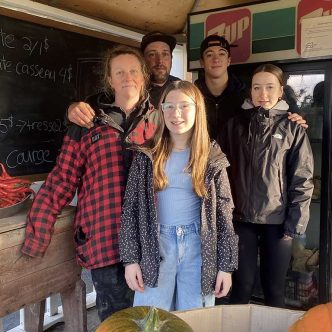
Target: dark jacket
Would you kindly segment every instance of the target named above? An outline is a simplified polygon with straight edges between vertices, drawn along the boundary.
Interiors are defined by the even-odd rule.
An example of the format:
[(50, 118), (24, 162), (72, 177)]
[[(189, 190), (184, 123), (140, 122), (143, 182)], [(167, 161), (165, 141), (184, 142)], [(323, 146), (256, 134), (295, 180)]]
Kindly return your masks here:
[(127, 144), (141, 144), (153, 135), (155, 130), (154, 118), (156, 113), (152, 105), (146, 100), (134, 111), (136, 115), (126, 132), (112, 119), (112, 112), (118, 111), (115, 106), (112, 106), (113, 100), (101, 95), (101, 100), (95, 100), (92, 104), (96, 113), (95, 125), (91, 130), (74, 125), (70, 126), (64, 140), (56, 165), (37, 194), (27, 218), (26, 236), (22, 252), (30, 256), (43, 256), (50, 242), (57, 216), (65, 206), (69, 204), (77, 189), (78, 193), (78, 202), (73, 226), (75, 234), (77, 260), (80, 265), (88, 269), (102, 267), (120, 262), (118, 236), (120, 229), (121, 211), (122, 203), (126, 181), (126, 176), (123, 149)]
[(160, 100), (161, 97), (166, 88), (171, 82), (176, 81), (180, 81), (181, 79), (177, 77), (170, 75), (169, 76), (167, 80), (164, 84), (165, 85), (161, 86), (157, 85), (152, 82), (150, 82), (148, 89), (150, 97), (150, 101), (155, 108), (158, 108)]
[(233, 220), (261, 224), (284, 224), (284, 234), (294, 237), (298, 234), (304, 234), (309, 218), (309, 208), (313, 187), (313, 156), (308, 138), (305, 129), (296, 123), (289, 121), (287, 117), (288, 105), (285, 101), (279, 101), (273, 109), (268, 110), (254, 108), (250, 101), (246, 101), (242, 107), (244, 111), (238, 116), (230, 120), (224, 128), (220, 141), (222, 147), (230, 161), (229, 175), (235, 206)]
[[(121, 260), (125, 263), (139, 263), (143, 276), (144, 283), (150, 287), (157, 287), (160, 261), (158, 234), (158, 222), (156, 210), (156, 199), (153, 187), (153, 166), (152, 161), (146, 153), (140, 152), (134, 157), (128, 180), (124, 202), (120, 236), (120, 250)], [(214, 289), (216, 278), (218, 271), (232, 271), (237, 268), (238, 252), (238, 239), (234, 232), (232, 224), (232, 215), (233, 205), (226, 168), (229, 163), (217, 144), (213, 142), (211, 149), (206, 177), (207, 195), (202, 201), (201, 210), (202, 273), (202, 289), (203, 295), (211, 294)]]
[(206, 85), (204, 77), (201, 78), (195, 81), (196, 86), (200, 89), (204, 97), (207, 115), (208, 124), (209, 132), (211, 138), (216, 139), (220, 134), (223, 127), (227, 122), (231, 118), (237, 115), (241, 110), (241, 106), (246, 96), (246, 89), (245, 84), (241, 81), (233, 74), (229, 72), (229, 77), (228, 84), (225, 90), (218, 96), (213, 96), (208, 89)]

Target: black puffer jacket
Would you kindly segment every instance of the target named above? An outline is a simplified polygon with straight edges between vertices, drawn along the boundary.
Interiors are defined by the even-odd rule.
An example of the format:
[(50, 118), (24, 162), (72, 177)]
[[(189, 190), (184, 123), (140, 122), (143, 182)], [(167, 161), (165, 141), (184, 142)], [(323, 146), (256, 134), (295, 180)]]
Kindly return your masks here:
[(267, 110), (254, 108), (250, 101), (245, 101), (242, 107), (244, 111), (238, 116), (230, 120), (224, 128), (220, 141), (222, 147), (230, 162), (229, 173), (235, 207), (234, 214), (234, 220), (261, 224), (284, 224), (284, 234), (294, 237), (305, 232), (309, 217), (309, 208), (313, 187), (313, 157), (308, 137), (304, 129), (297, 124), (287, 119), (288, 104), (284, 101), (278, 102), (273, 109)]
[(231, 118), (237, 115), (241, 109), (241, 106), (246, 96), (246, 88), (244, 83), (240, 80), (233, 74), (229, 73), (228, 85), (224, 91), (218, 96), (212, 95), (206, 85), (204, 77), (199, 79), (195, 81), (195, 85), (199, 88), (204, 97), (207, 115), (208, 124), (209, 132), (211, 138), (216, 139), (220, 134), (223, 127), (227, 122)]

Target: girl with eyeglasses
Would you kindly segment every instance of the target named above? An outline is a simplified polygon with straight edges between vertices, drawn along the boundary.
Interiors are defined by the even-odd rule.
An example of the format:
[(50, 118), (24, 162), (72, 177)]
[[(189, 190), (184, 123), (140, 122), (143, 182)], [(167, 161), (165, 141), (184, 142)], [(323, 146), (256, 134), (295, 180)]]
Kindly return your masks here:
[(130, 171), (125, 194), (120, 234), (120, 255), (125, 267), (125, 277), (129, 287), (135, 291), (134, 306), (143, 305), (154, 306), (168, 310), (183, 310), (214, 305), (215, 297), (224, 297), (231, 287), (231, 272), (237, 268), (237, 258), (238, 254), (237, 239), (232, 226), (233, 203), (226, 168), (229, 164), (225, 156), (215, 142), (211, 142), (208, 135), (204, 100), (197, 87), (187, 81), (177, 81), (170, 84), (164, 93), (159, 111), (160, 124), (152, 141), (136, 153)]

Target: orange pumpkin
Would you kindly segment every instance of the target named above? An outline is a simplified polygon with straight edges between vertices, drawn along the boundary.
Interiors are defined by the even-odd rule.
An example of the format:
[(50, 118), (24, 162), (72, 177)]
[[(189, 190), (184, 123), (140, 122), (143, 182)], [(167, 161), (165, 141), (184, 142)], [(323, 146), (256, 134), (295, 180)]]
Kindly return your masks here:
[(289, 328), (288, 332), (332, 332), (332, 302), (329, 303), (318, 305), (310, 309), (298, 320)]
[(98, 326), (96, 332), (193, 332), (192, 328), (184, 321), (175, 315), (164, 310), (153, 307), (143, 306), (138, 306), (136, 307), (128, 308), (117, 312), (113, 314)]

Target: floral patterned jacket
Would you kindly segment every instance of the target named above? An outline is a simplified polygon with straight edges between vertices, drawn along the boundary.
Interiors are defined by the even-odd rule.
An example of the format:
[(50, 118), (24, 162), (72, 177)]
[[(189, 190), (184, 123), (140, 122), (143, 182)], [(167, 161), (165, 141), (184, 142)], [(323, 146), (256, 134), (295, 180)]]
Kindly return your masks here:
[[(213, 292), (218, 271), (230, 272), (237, 268), (238, 260), (238, 238), (234, 231), (232, 221), (233, 202), (226, 168), (230, 165), (217, 143), (212, 142), (209, 156), (209, 160), (205, 178), (207, 189), (207, 195), (202, 199), (201, 212), (201, 226), (202, 268), (202, 294), (207, 295)], [(153, 186), (153, 166), (151, 156), (144, 152), (139, 151), (135, 156), (130, 171), (125, 194), (120, 232), (120, 257), (124, 264), (133, 263), (139, 263), (145, 285), (152, 287), (157, 287), (160, 262), (158, 234), (158, 223), (156, 209), (156, 199)]]

